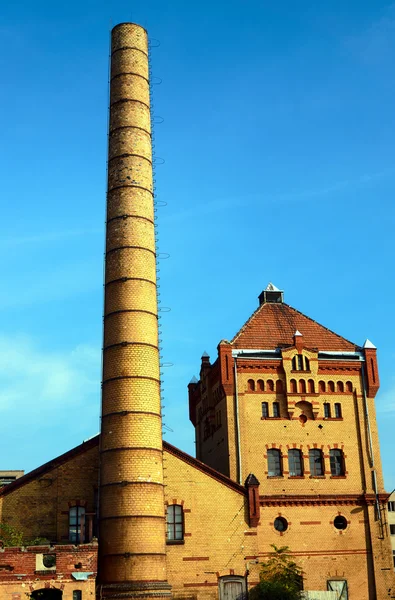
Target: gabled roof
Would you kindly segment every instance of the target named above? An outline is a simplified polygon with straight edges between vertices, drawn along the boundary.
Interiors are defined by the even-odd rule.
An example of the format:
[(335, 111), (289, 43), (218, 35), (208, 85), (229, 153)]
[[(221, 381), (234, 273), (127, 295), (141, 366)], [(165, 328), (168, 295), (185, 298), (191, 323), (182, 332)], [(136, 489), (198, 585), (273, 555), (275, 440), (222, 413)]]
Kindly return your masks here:
[(9, 484), (6, 485), (0, 489), (0, 496), (5, 496), (18, 488), (40, 477), (67, 462), (73, 458), (91, 449), (99, 444), (99, 435), (95, 435), (95, 436), (57, 457), (29, 472)]
[(265, 349), (275, 349), (281, 347), (293, 346), (295, 331), (299, 331), (303, 337), (304, 347), (309, 348), (316, 348), (322, 351), (356, 351), (359, 347), (323, 326), (292, 307), (284, 303), (272, 303), (268, 302), (260, 305), (231, 341), (234, 348)]
[[(40, 477), (65, 463), (69, 460), (99, 445), (100, 435), (97, 434), (85, 442), (35, 469), (0, 489), (0, 496), (5, 496), (12, 492), (16, 489)], [(245, 488), (219, 472), (165, 441), (163, 443), (163, 450), (168, 452), (221, 483), (234, 490), (242, 494), (246, 494)]]

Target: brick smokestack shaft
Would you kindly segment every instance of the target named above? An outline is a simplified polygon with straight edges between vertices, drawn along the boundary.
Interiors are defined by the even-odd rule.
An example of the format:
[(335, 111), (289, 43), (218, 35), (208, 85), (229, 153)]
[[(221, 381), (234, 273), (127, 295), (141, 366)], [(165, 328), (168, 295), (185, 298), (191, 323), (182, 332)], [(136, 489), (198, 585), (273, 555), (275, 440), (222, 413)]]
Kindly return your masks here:
[(166, 574), (162, 440), (161, 425), (155, 245), (154, 226), (151, 134), (147, 32), (141, 27), (131, 23), (123, 23), (113, 28), (111, 48), (110, 116), (106, 246), (101, 451), (99, 558), (99, 577), (101, 598), (147, 596), (163, 597), (171, 595)]

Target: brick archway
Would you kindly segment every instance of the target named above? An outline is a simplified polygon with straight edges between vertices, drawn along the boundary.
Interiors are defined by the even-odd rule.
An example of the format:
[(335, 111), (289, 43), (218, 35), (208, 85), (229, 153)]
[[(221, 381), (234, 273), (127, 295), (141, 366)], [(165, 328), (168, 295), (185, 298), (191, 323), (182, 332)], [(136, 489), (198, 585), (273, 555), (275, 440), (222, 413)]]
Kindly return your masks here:
[(52, 588), (42, 588), (32, 592), (30, 598), (33, 600), (62, 600), (62, 591), (58, 589)]

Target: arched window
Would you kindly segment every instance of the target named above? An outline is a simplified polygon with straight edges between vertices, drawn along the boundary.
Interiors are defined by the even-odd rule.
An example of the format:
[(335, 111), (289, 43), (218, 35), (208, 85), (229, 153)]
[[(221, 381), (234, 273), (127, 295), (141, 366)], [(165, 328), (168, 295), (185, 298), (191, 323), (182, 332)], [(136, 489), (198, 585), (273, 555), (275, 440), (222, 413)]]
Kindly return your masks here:
[(319, 381), (318, 385), (319, 389), (320, 394), (321, 393), (324, 393), (326, 390), (326, 386), (324, 381)]
[(283, 391), (283, 382), (281, 380), (277, 380), (276, 383), (276, 393), (282, 393)]
[(334, 392), (335, 386), (334, 388), (334, 383), (333, 381), (329, 381), (328, 384), (328, 389), (330, 392)]
[(291, 379), (290, 382), (290, 393), (297, 393), (297, 384), (295, 379)]
[(324, 403), (324, 417), (326, 418), (330, 418), (331, 416), (331, 407), (329, 403)]
[(348, 381), (346, 383), (346, 391), (348, 392), (352, 392), (353, 390), (352, 382)]
[(309, 452), (309, 458), (310, 472), (312, 477), (320, 476), (324, 476), (324, 470), (323, 455), (321, 450), (317, 449), (310, 449)]
[(171, 542), (172, 541), (182, 541), (184, 538), (184, 524), (183, 507), (180, 505), (174, 504), (167, 507), (166, 521), (167, 533), (167, 540)]
[(249, 391), (255, 391), (255, 384), (254, 380), (250, 379), (247, 382), (247, 387)]
[(343, 382), (339, 381), (337, 383), (337, 391), (340, 392), (344, 392), (344, 386)]
[(267, 380), (267, 390), (270, 391), (274, 391), (274, 384), (273, 380)]
[(299, 371), (309, 371), (310, 369), (309, 359), (301, 354), (296, 354), (292, 359), (292, 370), (294, 371), (298, 370)]
[(281, 456), (280, 450), (276, 449), (271, 449), (267, 451), (268, 465), (268, 477), (277, 477), (282, 475)]
[(269, 415), (268, 406), (268, 402), (262, 402), (262, 416), (263, 418), (267, 418)]
[(85, 507), (79, 505), (70, 507), (69, 512), (69, 541), (74, 544), (85, 543)]
[(308, 392), (311, 393), (315, 393), (315, 389), (314, 382), (312, 379), (309, 379), (308, 382)]
[(306, 393), (306, 384), (305, 380), (299, 380), (299, 393), (304, 394)]
[(300, 450), (296, 449), (290, 449), (288, 453), (289, 473), (290, 477), (299, 477), (303, 475), (303, 465), (302, 454)]
[(339, 403), (335, 403), (334, 407), (335, 411), (335, 418), (340, 418), (342, 417), (341, 404)]
[(280, 406), (279, 402), (273, 402), (273, 417), (280, 417)]
[(264, 381), (260, 379), (257, 382), (257, 387), (259, 391), (263, 391), (265, 390)]
[(330, 457), (330, 467), (332, 476), (342, 476), (345, 474), (344, 463), (344, 459), (342, 450), (338, 449), (331, 449), (329, 453)]

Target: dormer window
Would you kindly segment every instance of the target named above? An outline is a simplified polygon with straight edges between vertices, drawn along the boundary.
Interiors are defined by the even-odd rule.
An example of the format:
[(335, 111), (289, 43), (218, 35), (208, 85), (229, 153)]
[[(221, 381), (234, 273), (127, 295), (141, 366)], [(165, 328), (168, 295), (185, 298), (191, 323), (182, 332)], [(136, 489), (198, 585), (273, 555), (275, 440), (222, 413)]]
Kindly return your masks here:
[(295, 371), (310, 371), (310, 368), (309, 359), (302, 354), (296, 354), (292, 359), (292, 370)]

